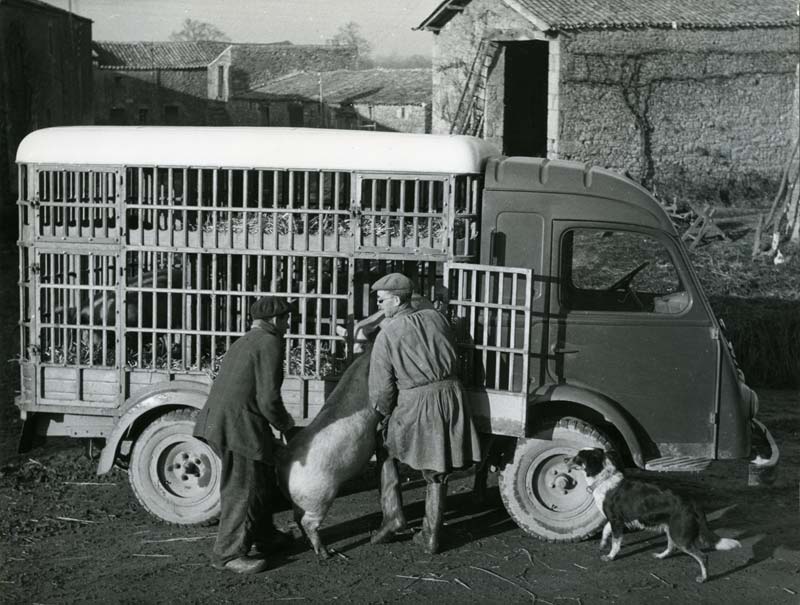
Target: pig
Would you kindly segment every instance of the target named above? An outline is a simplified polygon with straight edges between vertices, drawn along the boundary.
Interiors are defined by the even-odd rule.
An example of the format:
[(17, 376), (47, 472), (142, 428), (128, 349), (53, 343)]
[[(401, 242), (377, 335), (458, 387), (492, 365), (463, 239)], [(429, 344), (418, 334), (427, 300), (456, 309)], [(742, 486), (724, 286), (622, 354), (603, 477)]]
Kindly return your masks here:
[(368, 398), (368, 378), (370, 361), (371, 343), (368, 343), (343, 374), (316, 417), (290, 440), (287, 446), (276, 451), (276, 469), (279, 485), (292, 502), (295, 522), (310, 542), (316, 554), (324, 559), (331, 556), (319, 537), (318, 530), (343, 483), (357, 475), (376, 452), (379, 417), (373, 410)]

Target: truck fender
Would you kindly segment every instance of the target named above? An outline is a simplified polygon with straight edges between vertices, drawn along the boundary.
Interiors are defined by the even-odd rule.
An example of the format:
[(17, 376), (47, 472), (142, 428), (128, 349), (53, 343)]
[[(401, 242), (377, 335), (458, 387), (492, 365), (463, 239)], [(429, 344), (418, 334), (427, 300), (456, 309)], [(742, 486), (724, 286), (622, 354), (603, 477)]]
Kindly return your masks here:
[(202, 408), (205, 404), (209, 391), (209, 387), (201, 383), (186, 381), (174, 381), (167, 384), (157, 385), (152, 388), (138, 393), (127, 401), (124, 405), (112, 431), (107, 438), (98, 463), (97, 474), (102, 475), (110, 471), (115, 460), (120, 442), (124, 435), (139, 417), (157, 408), (167, 406), (171, 408)]
[(587, 407), (600, 414), (618, 430), (630, 452), (633, 460), (637, 467), (644, 468), (644, 458), (641, 446), (631, 423), (617, 404), (612, 400), (604, 395), (588, 389), (566, 384), (549, 385), (535, 392), (531, 402), (532, 406), (545, 405), (550, 402), (570, 402)]

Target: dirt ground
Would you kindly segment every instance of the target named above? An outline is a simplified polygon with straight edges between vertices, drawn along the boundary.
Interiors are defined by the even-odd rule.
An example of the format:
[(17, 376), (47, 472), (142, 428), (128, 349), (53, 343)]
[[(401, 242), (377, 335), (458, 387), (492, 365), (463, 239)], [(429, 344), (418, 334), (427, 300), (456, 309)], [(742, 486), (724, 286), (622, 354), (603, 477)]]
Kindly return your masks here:
[[(19, 380), (17, 363), (0, 364), (0, 603), (236, 603), (285, 601), (377, 603), (433, 601), (440, 603), (530, 603), (571, 604), (667, 602), (680, 603), (799, 603), (800, 591), (800, 397), (796, 392), (760, 390), (762, 417), (779, 442), (783, 454), (776, 484), (767, 488), (748, 488), (745, 463), (718, 463), (702, 475), (654, 476), (696, 497), (708, 511), (712, 526), (722, 535), (741, 539), (743, 549), (710, 554), (710, 580), (704, 585), (695, 584), (696, 564), (684, 555), (657, 562), (649, 556), (663, 548), (664, 538), (647, 532), (628, 534), (620, 558), (611, 564), (600, 561), (597, 538), (571, 545), (550, 545), (527, 536), (507, 517), (492, 476), (487, 506), (473, 507), (470, 476), (452, 482), (444, 552), (434, 557), (425, 556), (408, 540), (385, 546), (370, 546), (368, 534), (378, 526), (377, 478), (371, 465), (360, 478), (348, 484), (327, 519), (321, 536), (338, 554), (321, 562), (301, 539), (289, 553), (271, 559), (271, 570), (255, 577), (241, 577), (211, 569), (209, 553), (216, 529), (169, 527), (145, 513), (135, 500), (123, 469), (98, 479), (80, 442), (60, 439), (21, 457), (14, 452), (20, 425), (12, 399)], [(0, 237), (0, 267), (6, 304), (0, 306), (0, 346), (11, 362), (17, 350), (16, 255), (12, 237)], [(422, 513), (423, 486), (417, 475), (406, 475), (405, 500), (411, 526), (418, 527)], [(292, 515), (285, 507), (275, 515), (279, 527), (290, 528)]]
[[(628, 533), (620, 558), (611, 564), (600, 561), (597, 538), (571, 545), (548, 545), (526, 535), (511, 521), (502, 506), (493, 476), (487, 506), (472, 505), (470, 476), (455, 480), (451, 486), (445, 551), (436, 557), (424, 556), (410, 540), (382, 546), (369, 545), (369, 533), (378, 526), (377, 479), (372, 465), (340, 495), (324, 527), (322, 539), (337, 551), (330, 560), (320, 561), (301, 539), (289, 553), (272, 558), (270, 571), (245, 578), (210, 568), (209, 552), (216, 529), (167, 527), (145, 513), (135, 500), (122, 469), (99, 479), (81, 444), (60, 439), (21, 457), (11, 453), (13, 423), (4, 425), (0, 470), (0, 603), (236, 603), (284, 601), (382, 603), (434, 600), (439, 603), (538, 603), (565, 604), (669, 602), (682, 603), (800, 603), (800, 397), (792, 391), (761, 391), (762, 418), (772, 430), (783, 452), (777, 480), (772, 487), (748, 488), (746, 464), (718, 462), (703, 474), (654, 477), (695, 496), (707, 509), (712, 526), (723, 536), (738, 538), (744, 547), (735, 551), (710, 553), (710, 580), (696, 585), (697, 565), (683, 554), (659, 562), (649, 556), (663, 548), (664, 538), (649, 532)], [(423, 486), (417, 475), (406, 475), (404, 497), (412, 526), (418, 526), (422, 512)], [(290, 528), (292, 514), (285, 507), (275, 516), (279, 527)]]

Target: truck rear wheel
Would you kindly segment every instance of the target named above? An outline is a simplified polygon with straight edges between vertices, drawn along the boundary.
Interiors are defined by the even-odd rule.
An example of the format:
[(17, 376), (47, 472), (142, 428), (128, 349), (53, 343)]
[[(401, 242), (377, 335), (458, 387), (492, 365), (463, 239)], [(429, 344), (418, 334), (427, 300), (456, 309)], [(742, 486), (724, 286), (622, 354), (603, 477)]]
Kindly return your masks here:
[(134, 494), (145, 509), (152, 514), (169, 523), (181, 525), (208, 524), (218, 517), (220, 505), (219, 491), (220, 471), (220, 461), (209, 445), (192, 436), (197, 410), (182, 409), (167, 413), (152, 422), (141, 434), (134, 445), (129, 466), (129, 478)]
[(564, 418), (542, 425), (531, 439), (519, 439), (511, 462), (507, 463), (499, 477), (499, 488), (506, 509), (517, 524), (531, 536), (550, 542), (575, 542), (590, 536), (598, 531), (604, 522), (604, 518), (587, 489), (585, 478), (581, 472), (568, 470), (564, 461), (565, 457), (574, 455), (580, 449), (597, 447), (607, 449), (611, 446), (609, 440), (595, 428), (575, 418)]

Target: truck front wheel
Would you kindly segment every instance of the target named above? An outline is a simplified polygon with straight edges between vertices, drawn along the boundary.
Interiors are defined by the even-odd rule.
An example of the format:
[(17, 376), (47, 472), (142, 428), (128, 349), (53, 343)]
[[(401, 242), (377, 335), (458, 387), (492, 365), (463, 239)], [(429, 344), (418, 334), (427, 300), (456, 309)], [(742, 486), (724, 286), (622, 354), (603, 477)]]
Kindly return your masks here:
[(534, 537), (551, 542), (576, 542), (598, 532), (604, 521), (604, 517), (595, 504), (582, 472), (568, 470), (564, 461), (565, 457), (574, 455), (578, 450), (585, 448), (610, 448), (610, 442), (602, 433), (580, 420), (573, 418), (564, 418), (541, 425), (532, 439), (518, 439), (512, 462), (508, 462), (499, 477), (499, 488), (504, 504), (510, 515), (521, 528)]
[(192, 436), (197, 410), (182, 409), (167, 413), (152, 422), (141, 434), (134, 444), (129, 467), (129, 478), (134, 493), (138, 500), (147, 511), (168, 523), (181, 525), (208, 524), (219, 516), (219, 496), (220, 462), (210, 446)]

